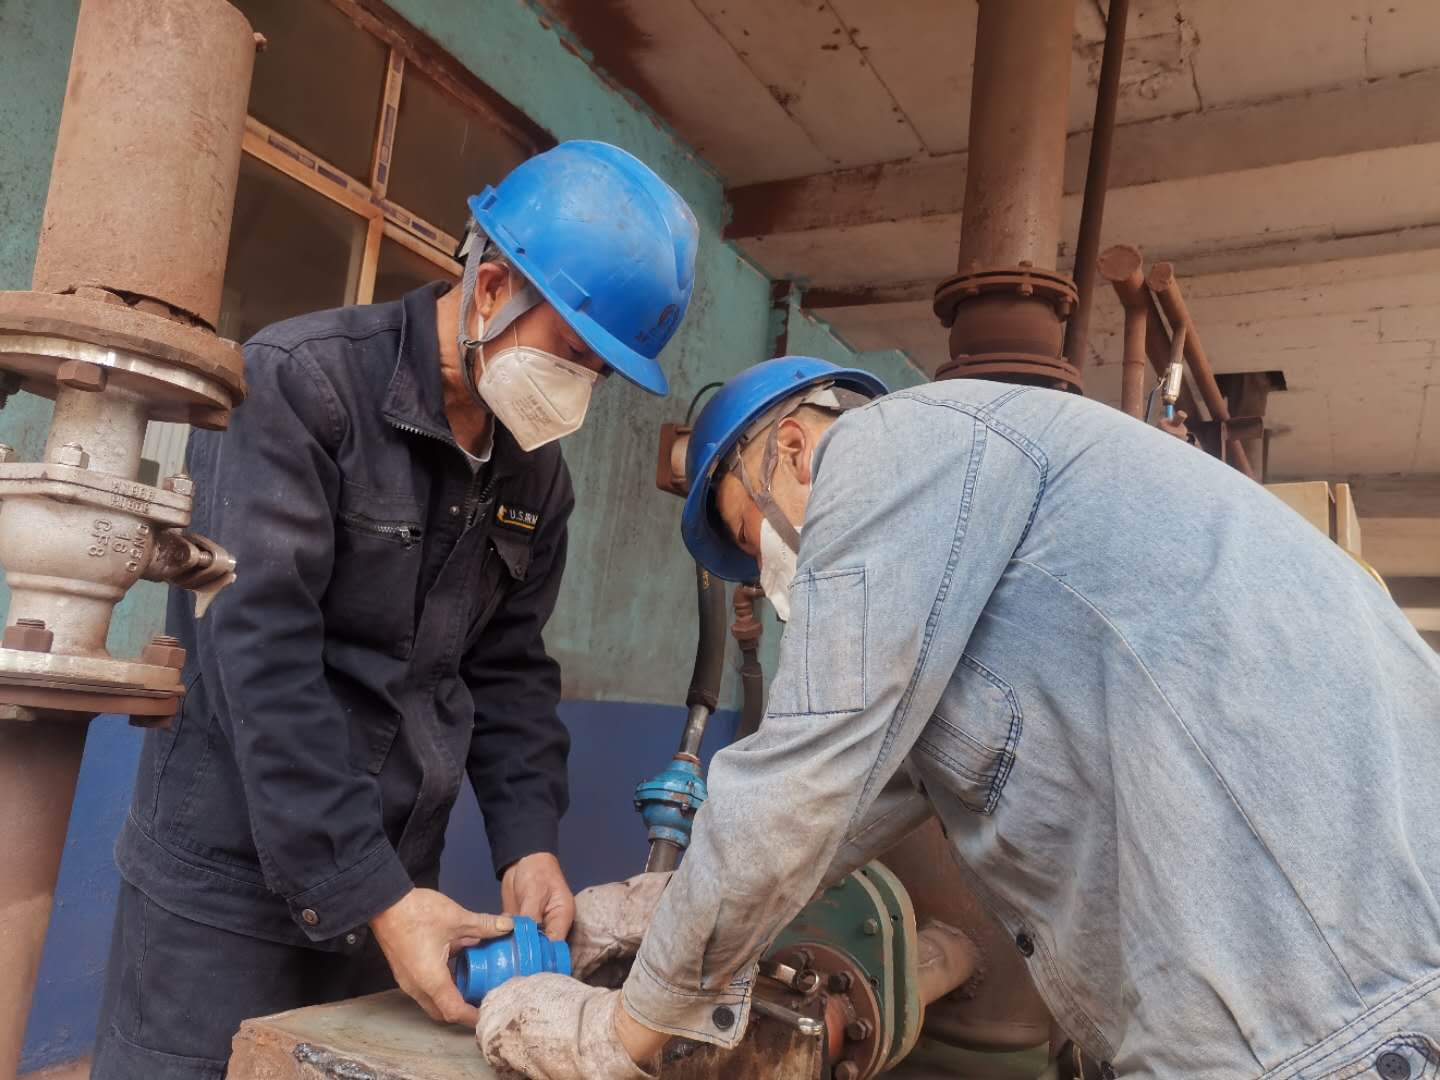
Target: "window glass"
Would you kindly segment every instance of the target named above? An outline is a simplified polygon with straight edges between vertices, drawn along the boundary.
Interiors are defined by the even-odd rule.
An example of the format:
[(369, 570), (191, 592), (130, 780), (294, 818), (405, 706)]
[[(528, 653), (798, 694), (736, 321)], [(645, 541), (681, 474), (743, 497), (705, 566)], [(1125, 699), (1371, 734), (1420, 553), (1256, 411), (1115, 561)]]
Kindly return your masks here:
[(327, 0), (233, 0), (257, 31), (267, 38), (267, 47), (257, 55), (248, 110), (256, 119), (289, 137), (357, 180), (368, 184), (375, 133), (383, 94), (388, 49), (383, 43), (356, 25)]
[(354, 300), (362, 258), (367, 224), (366, 220), (247, 154), (242, 156), (224, 285), (220, 323), (220, 335), (242, 342), (268, 324), (299, 314), (341, 306)]
[(387, 196), (389, 200), (458, 237), (462, 232), (467, 218), (466, 197), (497, 181), (528, 156), (524, 147), (487, 114), (473, 114), (412, 65), (407, 65), (403, 79)]
[(386, 236), (381, 241), (373, 300), (378, 303), (398, 299), (412, 290), (430, 282), (440, 280), (455, 281), (455, 277), (447, 270), (426, 259)]

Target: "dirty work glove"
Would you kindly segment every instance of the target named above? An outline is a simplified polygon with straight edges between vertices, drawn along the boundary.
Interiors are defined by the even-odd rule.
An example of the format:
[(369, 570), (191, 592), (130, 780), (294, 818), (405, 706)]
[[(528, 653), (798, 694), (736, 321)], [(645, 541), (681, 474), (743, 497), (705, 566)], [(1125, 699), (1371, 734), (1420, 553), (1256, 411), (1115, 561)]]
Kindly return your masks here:
[(503, 1077), (526, 1077), (535, 1080), (654, 1080), (654, 1076), (631, 1061), (615, 1029), (615, 1011), (621, 1007), (621, 991), (592, 987), (562, 975), (545, 973), (511, 979), (486, 995), (480, 1008), (476, 1039), (486, 1060)]
[(581, 891), (575, 898), (576, 912), (569, 939), (573, 977), (605, 985), (620, 985), (624, 974), (617, 963), (633, 959), (671, 875), (669, 871), (639, 874), (625, 881), (594, 886)]

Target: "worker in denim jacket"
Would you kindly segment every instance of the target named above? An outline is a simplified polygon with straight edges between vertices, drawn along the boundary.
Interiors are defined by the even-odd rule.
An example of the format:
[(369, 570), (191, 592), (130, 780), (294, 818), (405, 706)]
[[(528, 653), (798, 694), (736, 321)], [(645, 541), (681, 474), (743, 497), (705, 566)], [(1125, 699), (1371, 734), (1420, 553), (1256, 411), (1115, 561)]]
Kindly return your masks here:
[(660, 898), (623, 990), (601, 990), (553, 974), (512, 981), (485, 999), (477, 1034), (489, 1059), (539, 1078), (647, 1076), (671, 1035), (733, 1047), (747, 1027), (756, 960), (813, 894), (831, 857), (902, 766), (923, 785), (972, 888), (1011, 936), (1060, 1028), (1110, 1075), (1221, 1078), (1435, 1077), (1440, 1057), (1440, 661), (1366, 570), (1276, 498), (1235, 470), (1102, 404), (1046, 389), (952, 380), (885, 396), (869, 375), (790, 357), (748, 369), (713, 398), (696, 423), (683, 534), (696, 560), (724, 579), (761, 579), (788, 621), (761, 730), (716, 755), (687, 856)]

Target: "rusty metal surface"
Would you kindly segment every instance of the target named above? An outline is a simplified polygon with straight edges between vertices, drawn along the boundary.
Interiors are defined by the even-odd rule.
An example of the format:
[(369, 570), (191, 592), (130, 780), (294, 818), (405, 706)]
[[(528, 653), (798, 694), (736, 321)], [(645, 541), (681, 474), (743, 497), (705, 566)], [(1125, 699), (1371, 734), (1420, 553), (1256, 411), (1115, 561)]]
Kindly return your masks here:
[(1114, 288), (1124, 313), (1121, 409), (1132, 417), (1144, 419), (1144, 395), (1149, 311), (1144, 284), (1143, 258), (1138, 248), (1123, 245), (1110, 248), (1097, 259), (1097, 269)]
[(965, 196), (956, 276), (941, 283), (936, 293), (935, 312), (950, 329), (949, 350), (952, 360), (937, 377), (982, 377), (1082, 390), (1078, 369), (1062, 354), (1065, 319), (1071, 314), (1076, 294), (1068, 278), (1054, 270), (1058, 254), (1074, 0), (981, 0), (977, 30)]
[(1061, 208), (1074, 11), (1074, 0), (981, 0), (978, 18), (969, 133), (966, 188), (957, 269), (963, 272), (978, 266), (1015, 265), (1025, 261), (1042, 268), (1055, 267), (1061, 226)]
[[(1143, 256), (1139, 248), (1129, 245), (1115, 245), (1100, 255), (1097, 266), (1100, 272), (1112, 285), (1121, 304), (1127, 313), (1133, 310), (1144, 312), (1144, 357), (1148, 358), (1157, 377), (1163, 377), (1169, 362), (1172, 346), (1171, 338), (1163, 323), (1157, 302), (1146, 286), (1143, 265)], [(1176, 405), (1194, 419), (1201, 415), (1189, 386), (1184, 386)]]
[(38, 291), (65, 292), (81, 286), (97, 286), (159, 301), (213, 328), (217, 323), (255, 43), (251, 28), (239, 10), (223, 0), (86, 0), (81, 6), (33, 280)]
[[(1214, 372), (1184, 300), (1171, 263), (1158, 261), (1152, 268), (1146, 281), (1173, 329), (1185, 327), (1184, 350), (1190, 373), (1204, 400), (1213, 421), (1228, 422), (1231, 418), (1229, 407), (1216, 381)], [(1240, 436), (1224, 439), (1226, 450), (1225, 459), (1250, 478), (1255, 479), (1256, 475)]]
[(0, 820), (4, 820), (7, 839), (0, 883), (0, 956), (4, 956), (4, 973), (0, 980), (0, 1077), (12, 1078), (21, 1052), (30, 998), (37, 976), (88, 724), (26, 714), (25, 718), (12, 717), (0, 720)]
[(923, 1033), (928, 1037), (957, 1046), (990, 1050), (1024, 1050), (1048, 1040), (1052, 1018), (1029, 977), (1022, 958), (1005, 930), (987, 914), (968, 887), (937, 821), (932, 819), (884, 854), (883, 861), (903, 882), (921, 919), (936, 919), (963, 932), (977, 947), (981, 961), (978, 973), (958, 991), (939, 998), (927, 1007)]
[[(88, 295), (64, 295), (35, 292), (0, 292), (0, 333), (63, 339), (148, 358), (159, 368), (176, 368), (217, 385), (203, 402), (197, 398), (195, 405), (238, 404), (244, 395), (244, 363), (239, 346), (200, 329), (144, 312), (123, 303), (109, 303), (95, 297), (101, 291), (93, 290)], [(26, 388), (53, 397), (47, 383), (56, 378), (65, 359), (55, 358), (31, 375)], [(157, 377), (174, 381), (177, 376), (164, 371)], [(7, 356), (4, 366), (14, 366)]]
[(1101, 64), (1080, 223), (1076, 248), (1075, 275), (1079, 300), (1066, 328), (1064, 353), (1077, 368), (1083, 368), (1088, 358), (1088, 329), (1094, 294), (1099, 246), (1102, 231), (1130, 0), (1110, 0), (1106, 21), (1106, 33)]

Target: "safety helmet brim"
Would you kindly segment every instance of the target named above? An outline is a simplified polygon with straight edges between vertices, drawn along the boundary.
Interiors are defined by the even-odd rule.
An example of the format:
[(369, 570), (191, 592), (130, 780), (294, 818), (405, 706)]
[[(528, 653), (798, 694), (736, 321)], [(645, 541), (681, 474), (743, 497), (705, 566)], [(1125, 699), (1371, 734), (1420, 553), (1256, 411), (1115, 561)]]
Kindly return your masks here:
[(755, 581), (760, 577), (756, 560), (739, 548), (720, 516), (713, 497), (722, 464), (753, 424), (779, 402), (818, 384), (828, 383), (874, 398), (889, 392), (882, 380), (863, 369), (841, 367), (813, 357), (783, 357), (750, 367), (721, 388), (702, 410), (693, 429), (686, 471), (691, 483), (682, 513), (682, 535), (687, 548), (698, 563), (722, 580)]
[(472, 218), (516, 270), (522, 273), (545, 299), (607, 365), (633, 384), (654, 395), (665, 396), (669, 390), (667, 377), (657, 360), (636, 351), (618, 339), (584, 311), (576, 308), (561, 295), (560, 285), (547, 277), (486, 205), (491, 189), (467, 199)]

